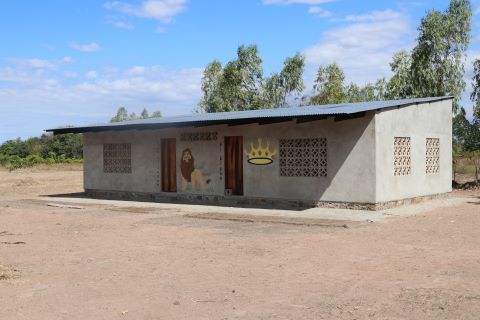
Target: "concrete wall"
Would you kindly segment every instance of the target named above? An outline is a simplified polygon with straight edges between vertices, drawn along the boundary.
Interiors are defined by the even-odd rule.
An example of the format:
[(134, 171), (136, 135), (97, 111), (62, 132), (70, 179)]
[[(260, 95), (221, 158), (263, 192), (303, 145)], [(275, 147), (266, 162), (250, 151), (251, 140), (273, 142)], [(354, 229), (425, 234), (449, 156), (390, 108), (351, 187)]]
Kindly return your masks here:
[[(331, 201), (373, 203), (376, 197), (375, 138), (375, 113), (370, 111), (365, 117), (338, 122), (330, 119), (300, 124), (289, 122), (267, 125), (254, 124), (230, 127), (225, 125), (208, 127), (116, 132), (85, 133), (85, 175), (85, 189), (161, 193), (161, 171), (160, 142), (162, 138), (177, 138), (177, 181), (178, 193), (223, 195), (225, 187), (224, 176), (224, 136), (244, 136), (244, 196), (316, 201)], [(328, 177), (280, 177), (279, 154), (279, 142), (280, 138), (327, 138), (328, 164)], [(132, 153), (132, 174), (103, 173), (103, 143), (131, 143)], [(263, 146), (269, 141), (271, 151), (276, 151), (272, 164), (259, 166), (248, 163), (246, 154), (250, 149), (250, 144), (258, 146), (258, 138), (262, 138)], [(201, 176), (197, 181), (205, 181), (205, 188), (201, 184), (193, 185), (187, 182), (185, 190), (181, 169), (181, 162), (183, 151), (189, 148), (195, 160), (196, 177)], [(180, 141), (181, 133), (217, 132), (217, 140), (199, 141)]]
[[(452, 168), (452, 100), (446, 100), (438, 102), (421, 104), (418, 105), (379, 111), (375, 114), (376, 134), (376, 202), (384, 202), (421, 196), (451, 192)], [(404, 176), (394, 176), (394, 137), (411, 137), (411, 174)], [(426, 174), (426, 138), (440, 138), (440, 173)]]

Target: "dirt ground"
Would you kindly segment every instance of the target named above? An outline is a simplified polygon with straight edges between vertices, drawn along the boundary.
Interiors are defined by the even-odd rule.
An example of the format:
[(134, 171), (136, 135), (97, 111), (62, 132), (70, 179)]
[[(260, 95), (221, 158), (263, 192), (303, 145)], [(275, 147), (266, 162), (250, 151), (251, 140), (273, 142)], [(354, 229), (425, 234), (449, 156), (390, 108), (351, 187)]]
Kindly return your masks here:
[(152, 208), (119, 208), (106, 205), (84, 205), (80, 208), (47, 205), (38, 195), (80, 192), (82, 188), (82, 174), (78, 166), (49, 168), (38, 168), (14, 172), (0, 171), (0, 319), (292, 319), (480, 319), (480, 191), (454, 192), (453, 197), (468, 197), (467, 201), (455, 207), (443, 207), (406, 217), (391, 217), (380, 222), (349, 224), (349, 228), (326, 226), (199, 219), (179, 215), (172, 211)]

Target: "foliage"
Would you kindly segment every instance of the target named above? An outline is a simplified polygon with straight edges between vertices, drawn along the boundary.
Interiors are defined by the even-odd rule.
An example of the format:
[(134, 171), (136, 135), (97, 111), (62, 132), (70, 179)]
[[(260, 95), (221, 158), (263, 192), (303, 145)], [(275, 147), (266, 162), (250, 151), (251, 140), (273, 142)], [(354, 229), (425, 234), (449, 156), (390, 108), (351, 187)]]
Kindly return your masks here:
[(480, 120), (480, 59), (476, 59), (473, 63), (474, 71), (474, 73), (472, 85), (473, 90), (470, 97), (472, 102), (474, 102), (473, 112), (474, 116), (475, 119)]
[(386, 95), (388, 99), (399, 99), (408, 98), (412, 97), (413, 93), (413, 85), (412, 81), (411, 72), (412, 59), (410, 55), (407, 51), (403, 50), (394, 55), (390, 64), (391, 69), (393, 73), (392, 77), (389, 80), (386, 85)]
[(128, 114), (128, 110), (124, 107), (120, 107), (117, 111), (116, 116), (112, 117), (110, 121), (111, 123), (120, 122), (131, 120), (141, 119), (154, 118), (158, 118), (162, 116), (160, 111), (154, 111), (150, 116), (148, 111), (145, 107), (139, 116), (138, 116), (134, 113)]
[(451, 95), (455, 97), (454, 104), (454, 112), (459, 111), (459, 100), (466, 85), (463, 79), (465, 55), (469, 44), (470, 37), (472, 12), (470, 0), (451, 0), (448, 8), (443, 12), (432, 10), (422, 19), (419, 28), (419, 35), (417, 39), (417, 44), (414, 48), (411, 55), (411, 78), (413, 95), (417, 97), (438, 96)]
[[(315, 80), (314, 89), (317, 94), (311, 98), (311, 104), (326, 104), (341, 103), (346, 101), (345, 86), (344, 87), (345, 74), (343, 70), (335, 63), (325, 66), (320, 66), (317, 72), (317, 75)], [(352, 89), (356, 90), (355, 88)]]
[(345, 72), (335, 63), (325, 66), (320, 66), (317, 72), (317, 75), (314, 86), (314, 96), (310, 98), (310, 104), (318, 105), (325, 104), (348, 103), (367, 101), (374, 101), (384, 99), (387, 84), (385, 79), (379, 79), (375, 84), (369, 83), (362, 87), (358, 86), (357, 84), (351, 83), (348, 85), (344, 85), (345, 77)]
[(199, 112), (218, 112), (248, 110), (286, 106), (288, 98), (299, 94), (304, 88), (303, 79), (304, 57), (299, 54), (285, 60), (281, 73), (274, 73), (265, 79), (263, 75), (262, 60), (258, 54), (258, 49), (256, 45), (242, 46), (237, 49), (237, 59), (228, 62), (224, 67), (217, 59), (213, 61), (205, 68), (202, 83), (203, 96), (199, 104)]
[(38, 137), (34, 137), (24, 140), (19, 139), (6, 141), (0, 147), (0, 166), (4, 166), (12, 170), (24, 167), (29, 167), (38, 164), (63, 163), (82, 162), (83, 152), (83, 139), (81, 135), (77, 134), (66, 134), (57, 136), (45, 135)]

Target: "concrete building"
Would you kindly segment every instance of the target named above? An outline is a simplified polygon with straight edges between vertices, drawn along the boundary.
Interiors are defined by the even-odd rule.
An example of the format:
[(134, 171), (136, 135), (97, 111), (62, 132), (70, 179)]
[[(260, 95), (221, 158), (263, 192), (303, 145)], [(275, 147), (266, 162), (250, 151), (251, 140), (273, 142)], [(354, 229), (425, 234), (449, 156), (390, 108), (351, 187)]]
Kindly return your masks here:
[(375, 209), (451, 192), (452, 170), (452, 97), (431, 98), (288, 108), (209, 114), (200, 114), (129, 121), (119, 123), (47, 130), (55, 134), (70, 133), (84, 133), (84, 186), (87, 194), (94, 197), (138, 199), (157, 201), (175, 200), (206, 201), (222, 204), (270, 204), (292, 206), (331, 206)]

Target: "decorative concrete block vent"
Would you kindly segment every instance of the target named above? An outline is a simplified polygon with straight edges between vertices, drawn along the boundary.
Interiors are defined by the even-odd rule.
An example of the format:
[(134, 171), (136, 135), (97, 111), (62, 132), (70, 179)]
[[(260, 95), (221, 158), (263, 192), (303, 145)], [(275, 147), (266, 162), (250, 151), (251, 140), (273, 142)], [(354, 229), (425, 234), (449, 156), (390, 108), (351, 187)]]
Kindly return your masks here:
[(401, 176), (410, 175), (411, 171), (411, 137), (394, 137), (394, 176)]
[(104, 173), (132, 173), (131, 162), (131, 144), (125, 143), (119, 144), (103, 144), (103, 163)]
[(327, 177), (327, 138), (316, 138), (314, 139), (280, 139), (280, 176), (295, 177)]
[(440, 139), (438, 138), (427, 138), (426, 141), (426, 173), (429, 174), (439, 173), (440, 171)]

